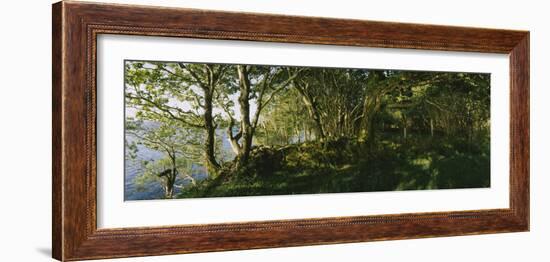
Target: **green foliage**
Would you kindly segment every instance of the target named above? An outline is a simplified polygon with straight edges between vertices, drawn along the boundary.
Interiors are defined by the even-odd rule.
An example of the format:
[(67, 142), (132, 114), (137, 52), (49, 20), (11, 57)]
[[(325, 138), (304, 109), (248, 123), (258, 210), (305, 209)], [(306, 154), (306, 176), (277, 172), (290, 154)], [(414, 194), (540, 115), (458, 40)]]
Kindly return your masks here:
[[(193, 163), (198, 162), (201, 156), (200, 150), (197, 147), (201, 138), (201, 134), (192, 129), (178, 128), (178, 123), (168, 121), (161, 124), (154, 122), (132, 121), (127, 121), (126, 125), (127, 143), (131, 157), (136, 155), (139, 149), (138, 144), (163, 153), (163, 158), (155, 161), (144, 160), (141, 164), (143, 172), (135, 178), (134, 183), (138, 191), (146, 191), (146, 186), (152, 183), (160, 183), (165, 191), (165, 197), (170, 198), (173, 196), (173, 189), (178, 176), (194, 180), (190, 175), (192, 171)], [(128, 138), (133, 140), (129, 143)]]
[[(478, 187), (489, 186), (490, 90), (490, 75), (474, 73), (434, 72), (324, 68), (307, 68), (283, 66), (173, 63), (129, 61), (125, 65), (125, 97), (127, 117), (126, 128), (127, 157), (135, 159), (139, 145), (163, 153), (165, 157), (143, 164), (143, 173), (135, 182), (141, 186), (155, 181), (168, 185), (176, 180), (157, 176), (167, 170), (194, 181), (183, 189), (179, 197), (195, 197), (338, 192)], [(207, 177), (199, 181), (190, 176), (194, 165), (207, 168)]]
[(464, 146), (464, 141), (449, 141), (439, 138), (434, 139), (429, 136), (419, 136), (411, 143), (403, 143), (398, 135), (388, 135), (374, 151), (367, 149), (364, 144), (353, 139), (343, 138), (322, 143), (313, 142), (284, 147), (262, 147), (256, 148), (247, 167), (219, 181), (205, 181), (201, 186), (190, 188), (181, 192), (177, 197), (183, 198), (194, 197), (218, 197), (241, 196), (354, 192), (459, 188), (486, 187), (490, 186), (489, 177), (490, 158), (488, 154), (488, 144), (480, 145), (472, 144)]

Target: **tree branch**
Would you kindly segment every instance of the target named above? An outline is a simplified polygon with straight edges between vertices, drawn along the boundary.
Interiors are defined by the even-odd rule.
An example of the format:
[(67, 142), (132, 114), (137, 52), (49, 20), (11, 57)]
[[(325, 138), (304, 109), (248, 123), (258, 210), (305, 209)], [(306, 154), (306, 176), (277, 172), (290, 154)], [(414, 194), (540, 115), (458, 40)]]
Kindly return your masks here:
[[(137, 87), (133, 86), (136, 95), (134, 95), (127, 93), (125, 97), (132, 99), (136, 99), (140, 101), (145, 101), (147, 104), (139, 103), (135, 104), (143, 107), (148, 105), (153, 107), (167, 114), (171, 118), (179, 121), (187, 125), (198, 128), (204, 128), (204, 125), (195, 124), (190, 122), (182, 116), (186, 116), (198, 119), (201, 118), (197, 114), (191, 111), (186, 111), (176, 107), (169, 106), (165, 104), (160, 104), (149, 98), (143, 95), (143, 92), (137, 89)], [(144, 111), (154, 112), (150, 110), (146, 110)], [(171, 111), (176, 111), (176, 115), (174, 112)]]
[(197, 83), (205, 92), (209, 91), (209, 90), (208, 86), (204, 84), (199, 76), (192, 70), (183, 63), (178, 63), (178, 64), (182, 69), (187, 71)]

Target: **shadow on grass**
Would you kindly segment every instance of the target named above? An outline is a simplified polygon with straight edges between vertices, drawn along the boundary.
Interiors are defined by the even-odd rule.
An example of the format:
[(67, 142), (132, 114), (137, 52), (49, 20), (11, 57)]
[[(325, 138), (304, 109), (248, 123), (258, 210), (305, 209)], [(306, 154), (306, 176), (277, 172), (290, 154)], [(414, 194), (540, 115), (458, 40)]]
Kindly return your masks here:
[(467, 144), (462, 140), (450, 141), (446, 139), (419, 136), (419, 137), (405, 141), (391, 137), (378, 141), (376, 147), (367, 149), (366, 144), (350, 139), (343, 139), (322, 143), (306, 143), (284, 148), (258, 148), (252, 155), (249, 167), (236, 173), (227, 174), (221, 179), (203, 181), (197, 187), (183, 190), (179, 198), (274, 195), (385, 191), (466, 188), (488, 187), (490, 183), (490, 161), (488, 144)]

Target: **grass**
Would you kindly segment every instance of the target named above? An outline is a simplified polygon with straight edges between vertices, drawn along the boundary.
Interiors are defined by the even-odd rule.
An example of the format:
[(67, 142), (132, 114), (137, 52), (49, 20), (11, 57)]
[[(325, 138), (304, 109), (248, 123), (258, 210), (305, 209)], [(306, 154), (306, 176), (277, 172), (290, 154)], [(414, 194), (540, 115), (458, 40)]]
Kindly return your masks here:
[(385, 134), (376, 141), (375, 146), (370, 146), (352, 139), (342, 138), (322, 143), (309, 142), (285, 147), (258, 147), (253, 151), (249, 165), (243, 170), (234, 171), (228, 169), (215, 179), (208, 179), (201, 182), (196, 186), (183, 190), (178, 196), (179, 198), (245, 196), (303, 194), (349, 192), (361, 192), (384, 191), (490, 187), (490, 159), (488, 143), (471, 143), (460, 139), (450, 140), (444, 137), (414, 136), (405, 141), (395, 134)]

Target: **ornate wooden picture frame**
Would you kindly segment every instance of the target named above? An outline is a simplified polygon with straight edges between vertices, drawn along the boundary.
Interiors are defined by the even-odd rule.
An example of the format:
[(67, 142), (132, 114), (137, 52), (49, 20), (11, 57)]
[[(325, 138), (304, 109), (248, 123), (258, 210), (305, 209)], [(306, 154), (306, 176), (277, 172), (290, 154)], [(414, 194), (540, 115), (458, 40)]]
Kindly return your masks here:
[[(105, 4), (65, 1), (53, 4), (53, 77), (52, 84), (53, 168), (53, 257), (61, 261), (246, 249), (415, 238), (529, 231), (529, 32), (505, 30), (304, 17), (211, 11), (187, 9)], [(411, 49), (492, 53), (508, 54), (510, 61), (510, 176), (509, 208), (471, 211), (442, 212), (265, 221), (256, 222), (108, 229), (97, 229), (96, 137), (96, 66), (97, 38), (99, 34), (107, 34), (235, 40)]]

